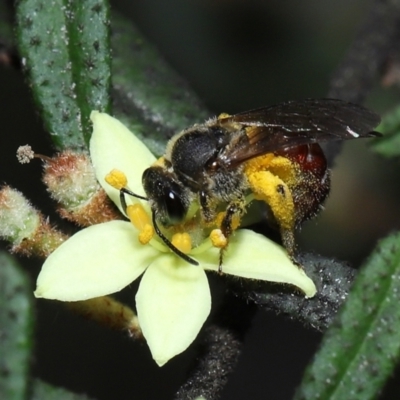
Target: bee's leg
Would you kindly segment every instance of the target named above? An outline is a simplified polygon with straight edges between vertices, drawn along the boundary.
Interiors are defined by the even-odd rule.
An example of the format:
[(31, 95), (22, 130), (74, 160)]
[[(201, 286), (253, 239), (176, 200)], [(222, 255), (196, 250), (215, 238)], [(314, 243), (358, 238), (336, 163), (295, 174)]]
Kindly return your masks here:
[(215, 213), (210, 205), (211, 201), (211, 199), (208, 193), (202, 190), (199, 194), (199, 201), (201, 209), (202, 216), (205, 222), (209, 223), (213, 221), (215, 217)]
[(293, 262), (299, 264), (296, 260), (296, 247), (294, 234), (295, 222), (295, 207), (291, 191), (286, 183), (277, 176), (268, 171), (257, 171), (248, 176), (248, 180), (251, 188), (257, 199), (265, 201), (269, 206), (279, 226), (283, 244)]
[(218, 272), (221, 274), (222, 273), (223, 255), (224, 251), (227, 249), (229, 242), (229, 238), (231, 235), (237, 228), (240, 222), (240, 219), (244, 213), (245, 204), (244, 200), (239, 200), (233, 202), (229, 204), (225, 212), (220, 225), (220, 229), (223, 236), (226, 240), (226, 244), (220, 249), (219, 266)]

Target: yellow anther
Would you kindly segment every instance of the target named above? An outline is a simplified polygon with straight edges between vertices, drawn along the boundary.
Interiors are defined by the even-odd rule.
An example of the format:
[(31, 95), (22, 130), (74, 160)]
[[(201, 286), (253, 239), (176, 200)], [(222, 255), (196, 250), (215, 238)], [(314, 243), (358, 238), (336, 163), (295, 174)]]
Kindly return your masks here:
[(220, 229), (215, 229), (211, 231), (210, 236), (211, 241), (213, 246), (218, 248), (222, 248), (226, 247), (228, 243), (228, 239), (227, 238), (222, 232)]
[(151, 223), (150, 218), (144, 207), (139, 203), (128, 206), (126, 211), (129, 218), (131, 222), (139, 231), (139, 242), (144, 245), (150, 242), (153, 237), (155, 233), (154, 228)]
[(114, 169), (105, 177), (105, 181), (114, 188), (119, 190), (127, 186), (127, 178), (125, 174), (123, 172), (116, 169)]
[(128, 217), (134, 226), (140, 231), (142, 231), (146, 226), (147, 225), (151, 225), (150, 217), (144, 208), (141, 203), (136, 203), (136, 204), (128, 206), (126, 211)]
[(146, 224), (139, 234), (139, 242), (144, 245), (149, 243), (152, 238), (153, 238), (154, 234), (154, 229), (152, 225), (150, 224)]
[(192, 249), (191, 237), (188, 233), (184, 232), (185, 233), (177, 233), (173, 235), (171, 242), (175, 247), (185, 254), (189, 254)]

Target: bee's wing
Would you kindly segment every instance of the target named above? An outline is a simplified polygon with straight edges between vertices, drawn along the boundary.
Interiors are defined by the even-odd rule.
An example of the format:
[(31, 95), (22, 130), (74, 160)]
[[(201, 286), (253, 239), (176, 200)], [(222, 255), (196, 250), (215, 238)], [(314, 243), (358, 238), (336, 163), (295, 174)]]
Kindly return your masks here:
[(361, 106), (334, 99), (305, 99), (307, 100), (285, 102), (279, 105), (261, 108), (221, 118), (216, 121), (222, 126), (226, 126), (234, 124), (244, 128), (246, 133), (237, 137), (234, 142), (221, 153), (220, 160), (227, 168), (233, 168), (247, 160), (263, 154), (284, 148), (313, 143), (319, 143), (334, 140), (343, 140), (364, 137), (378, 136), (380, 134), (372, 131), (380, 122), (379, 115)]

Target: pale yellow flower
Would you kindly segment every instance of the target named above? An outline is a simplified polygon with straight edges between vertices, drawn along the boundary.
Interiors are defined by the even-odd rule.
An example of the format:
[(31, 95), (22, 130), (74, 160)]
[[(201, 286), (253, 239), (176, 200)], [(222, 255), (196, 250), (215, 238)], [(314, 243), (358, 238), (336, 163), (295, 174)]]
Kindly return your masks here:
[[(113, 221), (85, 228), (73, 236), (52, 253), (43, 266), (37, 281), (36, 297), (66, 301), (83, 300), (118, 292), (143, 274), (136, 298), (136, 305), (139, 322), (154, 359), (160, 366), (186, 349), (196, 337), (209, 314), (211, 307), (211, 295), (205, 270), (218, 271), (219, 249), (213, 247), (209, 239), (191, 252), (191, 256), (199, 262), (199, 266), (191, 265), (169, 250), (158, 238), (153, 238), (147, 246), (139, 243), (137, 230), (130, 222)], [(138, 139), (120, 122), (106, 114), (93, 112), (91, 116), (94, 126), (90, 147), (90, 152), (97, 178), (115, 204), (121, 209), (119, 191), (108, 185), (103, 178), (112, 170), (117, 169), (126, 173), (130, 190), (144, 196), (141, 180), (142, 172), (154, 162), (155, 158), (143, 143)], [(224, 259), (223, 272), (241, 277), (295, 285), (305, 293), (306, 297), (312, 297), (316, 291), (314, 284), (303, 271), (291, 262), (284, 249), (263, 236), (248, 230), (240, 229), (231, 237)], [(134, 197), (127, 202), (139, 202)]]

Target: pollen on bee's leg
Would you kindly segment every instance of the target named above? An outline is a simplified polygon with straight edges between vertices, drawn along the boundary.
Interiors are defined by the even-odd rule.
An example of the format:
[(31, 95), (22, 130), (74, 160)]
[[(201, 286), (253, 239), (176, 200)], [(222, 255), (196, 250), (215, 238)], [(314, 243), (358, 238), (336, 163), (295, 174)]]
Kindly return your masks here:
[(222, 233), (221, 229), (215, 229), (211, 231), (210, 236), (211, 241), (213, 246), (217, 248), (224, 248), (227, 246), (228, 242), (228, 240), (226, 236)]
[(110, 173), (106, 175), (105, 180), (108, 184), (118, 190), (120, 190), (125, 187), (126, 187), (127, 183), (127, 178), (125, 174), (121, 171), (116, 169), (113, 169)]
[(285, 229), (293, 230), (295, 221), (295, 208), (293, 198), (290, 190), (284, 181), (282, 181), (279, 177), (274, 175), (269, 171), (259, 171), (248, 175), (248, 179), (251, 187), (256, 199), (264, 200), (270, 207), (282, 230)]
[(177, 233), (173, 235), (171, 242), (176, 248), (185, 254), (189, 254), (192, 249), (192, 244), (190, 235), (188, 233), (184, 232), (185, 233)]
[[(241, 215), (233, 215), (231, 221), (231, 227), (232, 231), (234, 231), (238, 229), (240, 225), (241, 221)], [(226, 212), (220, 212), (215, 219), (216, 220), (212, 222), (214, 222), (216, 226), (220, 227), (221, 226), (226, 215)]]

